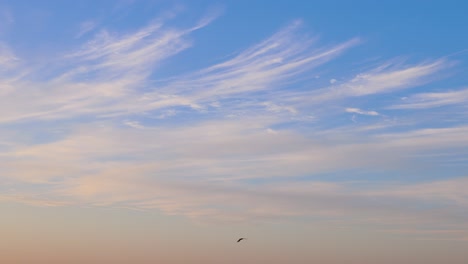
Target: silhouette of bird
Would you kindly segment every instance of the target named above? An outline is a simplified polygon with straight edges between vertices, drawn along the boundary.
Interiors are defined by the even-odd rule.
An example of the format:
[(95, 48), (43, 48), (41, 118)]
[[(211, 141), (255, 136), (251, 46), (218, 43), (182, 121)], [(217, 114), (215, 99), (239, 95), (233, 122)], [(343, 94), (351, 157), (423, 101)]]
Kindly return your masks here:
[(248, 239), (246, 238), (239, 238), (237, 241), (237, 243), (245, 239)]

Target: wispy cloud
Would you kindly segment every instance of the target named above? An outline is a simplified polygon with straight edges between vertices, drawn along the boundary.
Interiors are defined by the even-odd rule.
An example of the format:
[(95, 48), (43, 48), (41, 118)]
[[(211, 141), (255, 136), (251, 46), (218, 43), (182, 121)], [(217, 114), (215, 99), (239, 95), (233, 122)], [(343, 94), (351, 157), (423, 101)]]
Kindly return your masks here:
[[(420, 166), (412, 156), (429, 152), (436, 153), (457, 145), (459, 152), (467, 154), (466, 127), (430, 130), (419, 130), (375, 136), (356, 142), (348, 131), (338, 135), (321, 136), (317, 134), (307, 135), (281, 128), (270, 134), (267, 129), (277, 121), (273, 118), (252, 117), (248, 119), (214, 120), (194, 124), (160, 125), (141, 128), (139, 122), (129, 121), (124, 126), (110, 123), (82, 124), (67, 132), (63, 132), (51, 142), (28, 144), (25, 139), (15, 140), (16, 144), (3, 149), (1, 159), (2, 181), (9, 179), (8, 186), (16, 190), (1, 195), (6, 199), (48, 206), (61, 204), (123, 207), (149, 210), (157, 209), (169, 214), (175, 214), (193, 218), (227, 221), (260, 221), (286, 217), (317, 217), (325, 219), (346, 219), (346, 223), (363, 222), (377, 225), (422, 228), (429, 226), (462, 228), (466, 222), (466, 198), (463, 192), (464, 179), (415, 184), (381, 179), (354, 182), (346, 179), (340, 181), (316, 180), (316, 176), (326, 173), (357, 170), (367, 172), (387, 170), (392, 173), (394, 167), (410, 167), (412, 172)], [(309, 175), (311, 179), (301, 180), (302, 175)], [(259, 183), (249, 183), (261, 179)], [(432, 206), (425, 209), (429, 202)], [(443, 209), (449, 203), (449, 208)]]
[(95, 29), (97, 25), (97, 22), (90, 20), (88, 21), (82, 22), (80, 25), (79, 30), (75, 37), (78, 38), (80, 38), (85, 35), (89, 33)]
[(468, 88), (458, 90), (454, 91), (442, 92), (422, 93), (411, 95), (403, 99), (403, 103), (395, 105), (388, 107), (391, 109), (421, 109), (437, 107), (460, 104), (468, 104)]
[(365, 96), (383, 94), (411, 88), (427, 83), (435, 79), (434, 74), (452, 65), (452, 63), (442, 59), (437, 61), (428, 62), (413, 66), (403, 65), (401, 63), (391, 62), (382, 65), (371, 70), (357, 75), (348, 81), (338, 85), (333, 85), (327, 88), (319, 89), (311, 94), (313, 101), (333, 100), (341, 98)]
[[(145, 87), (148, 75), (162, 61), (189, 47), (191, 42), (184, 38), (193, 29), (165, 29), (163, 21), (157, 21), (135, 33), (124, 35), (114, 35), (105, 31), (101, 32), (81, 49), (64, 57), (61, 64), (66, 66), (57, 70), (51, 75), (49, 67), (46, 72), (34, 72), (33, 75), (42, 75), (39, 82), (21, 78), (10, 85), (15, 88), (2, 97), (0, 122), (9, 122), (28, 119), (45, 119), (70, 118), (81, 115), (87, 115), (108, 114), (118, 112), (126, 112), (130, 104), (139, 108), (142, 96), (138, 92), (138, 88)], [(2, 49), (2, 61), (9, 63), (14, 57), (6, 49)], [(48, 95), (35, 100), (38, 94)]]
[(262, 91), (279, 89), (286, 83), (290, 82), (292, 78), (323, 64), (337, 56), (350, 47), (357, 44), (358, 40), (354, 39), (330, 48), (314, 48), (314, 39), (306, 38), (299, 33), (300, 20), (285, 28), (266, 40), (246, 50), (229, 60), (181, 78), (171, 84), (166, 88), (171, 92), (185, 93), (201, 103), (205, 101), (220, 100), (234, 96)]
[[(336, 78), (324, 83), (317, 79), (315, 71), (359, 43), (359, 39), (352, 39), (332, 46), (323, 44), (304, 33), (300, 21), (295, 21), (264, 40), (216, 64), (162, 80), (154, 79), (154, 73), (162, 63), (192, 46), (192, 33), (212, 23), (219, 13), (215, 12), (185, 28), (171, 26), (174, 13), (156, 19), (141, 29), (123, 34), (102, 29), (80, 48), (33, 68), (26, 67), (26, 58), (18, 59), (6, 45), (0, 49), (0, 66), (17, 64), (13, 71), (0, 69), (0, 120), (2, 132), (0, 138), (0, 181), (10, 188), (1, 197), (5, 199), (45, 204), (79, 204), (132, 207), (142, 209), (159, 209), (170, 214), (228, 220), (261, 219), (290, 216), (349, 219), (383, 224), (404, 219), (444, 226), (442, 219), (460, 227), (464, 226), (466, 203), (460, 187), (465, 180), (442, 181), (420, 184), (392, 181), (392, 172), (409, 173), (438, 165), (428, 158), (421, 160), (417, 155), (440, 152), (449, 149), (458, 155), (467, 155), (468, 130), (465, 125), (421, 128), (381, 114), (381, 105), (355, 99), (366, 96), (376, 97), (398, 91), (408, 91), (405, 103), (391, 108), (417, 109), (466, 102), (466, 89), (449, 92), (426, 92), (412, 95), (410, 88), (423, 85), (437, 78), (438, 73), (453, 64), (447, 60), (437, 60), (413, 65), (391, 62), (350, 77), (348, 73), (332, 73)], [(366, 119), (368, 123), (357, 129), (339, 122), (347, 113), (379, 117)], [(425, 206), (427, 200), (435, 201), (436, 208), (447, 203), (454, 207), (448, 210), (414, 209)], [(357, 183), (345, 177), (355, 171), (375, 175), (371, 180), (364, 177)], [(95, 23), (83, 24), (79, 35), (95, 33)], [(376, 176), (383, 171), (387, 174), (385, 179)], [(330, 180), (322, 175), (335, 174)]]
[(400, 186), (400, 187), (388, 190), (382, 190), (374, 194), (379, 195), (390, 195), (430, 201), (432, 203), (455, 203), (464, 207), (468, 205), (468, 196), (465, 191), (468, 185), (468, 177), (462, 177), (448, 180), (439, 180), (426, 183), (420, 183), (407, 186)]
[[(185, 76), (181, 76), (157, 88), (147, 87), (146, 81), (150, 73), (162, 61), (189, 47), (191, 43), (185, 37), (191, 32), (209, 23), (216, 16), (210, 16), (192, 28), (179, 30), (165, 28), (163, 19), (157, 20), (146, 27), (134, 33), (121, 36), (102, 31), (81, 49), (65, 57), (65, 61), (69, 66), (66, 71), (61, 72), (41, 83), (33, 85), (27, 81), (20, 81), (14, 84), (18, 89), (2, 99), (16, 105), (26, 105), (17, 100), (28, 100), (29, 93), (24, 93), (28, 88), (19, 87), (43, 87), (38, 92), (47, 90), (50, 95), (25, 108), (12, 107), (7, 104), (3, 105), (5, 115), (0, 120), (4, 122), (35, 118), (52, 119), (94, 114), (111, 115), (131, 114), (172, 107), (188, 106), (194, 109), (200, 109), (215, 102), (220, 103), (225, 99), (229, 100), (235, 96), (280, 88), (293, 77), (303, 73), (332, 59), (358, 42), (354, 40), (329, 48), (313, 48), (313, 40), (305, 38), (298, 33), (299, 22), (294, 23), (257, 45), (224, 62)], [(285, 107), (290, 111), (294, 112), (293, 107)], [(141, 90), (149, 91), (142, 94)]]
[(70, 55), (70, 58), (77, 59), (80, 64), (87, 63), (88, 67), (86, 72), (99, 70), (114, 71), (131, 70), (132, 71), (143, 70), (148, 66), (150, 70), (160, 61), (173, 55), (189, 47), (189, 43), (182, 38), (192, 30), (178, 30), (164, 29), (164, 21), (156, 21), (135, 33), (121, 36), (116, 36), (106, 31), (102, 31), (97, 35), (95, 39), (87, 43), (82, 50)]
[(431, 77), (431, 75), (439, 71), (445, 67), (447, 67), (447, 63), (443, 60), (439, 60), (432, 62), (408, 67), (389, 64), (383, 65), (375, 69), (370, 72), (358, 75), (349, 82), (343, 85), (339, 89), (339, 91), (347, 95), (354, 96), (360, 96), (379, 93), (387, 93), (393, 91), (412, 87), (423, 84), (428, 81), (426, 77)]
[(0, 72), (5, 70), (6, 69), (10, 69), (17, 63), (19, 59), (15, 56), (12, 50), (6, 45), (0, 42)]

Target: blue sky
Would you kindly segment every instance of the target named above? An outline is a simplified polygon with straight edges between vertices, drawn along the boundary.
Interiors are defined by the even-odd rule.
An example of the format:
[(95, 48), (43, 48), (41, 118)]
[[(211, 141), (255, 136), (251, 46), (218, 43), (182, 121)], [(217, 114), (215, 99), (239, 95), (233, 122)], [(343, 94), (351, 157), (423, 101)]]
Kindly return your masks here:
[[(174, 230), (195, 228), (192, 223), (222, 225), (225, 236), (230, 225), (251, 229), (260, 224), (281, 224), (288, 230), (299, 230), (308, 223), (320, 226), (318, 233), (336, 227), (347, 228), (355, 235), (371, 232), (401, 236), (408, 240), (449, 241), (466, 245), (468, 212), (468, 79), (467, 75), (468, 37), (464, 32), (468, 21), (464, 12), (468, 6), (462, 1), (326, 1), (317, 2), (295, 1), (206, 1), (82, 1), (74, 3), (61, 1), (2, 1), (0, 8), (0, 202), (16, 205), (6, 210), (40, 215), (37, 210), (71, 210), (75, 213), (86, 208), (117, 210), (119, 215), (128, 211), (158, 212), (157, 221), (170, 221), (171, 217), (183, 219)], [(140, 221), (130, 217), (125, 223), (129, 236)], [(112, 216), (102, 214), (99, 223), (104, 225)], [(316, 260), (304, 250), (301, 254), (309, 261)], [(430, 263), (415, 255), (414, 263)], [(455, 264), (461, 251), (452, 253)], [(382, 251), (380, 264), (389, 255)], [(353, 255), (356, 262), (365, 260)]]

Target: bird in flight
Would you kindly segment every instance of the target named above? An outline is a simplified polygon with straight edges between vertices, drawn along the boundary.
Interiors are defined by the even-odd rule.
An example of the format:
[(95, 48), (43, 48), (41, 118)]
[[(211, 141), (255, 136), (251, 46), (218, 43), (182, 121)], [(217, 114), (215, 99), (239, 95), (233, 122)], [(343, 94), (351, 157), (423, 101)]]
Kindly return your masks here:
[(237, 243), (241, 241), (247, 239), (245, 238), (239, 238), (237, 241)]

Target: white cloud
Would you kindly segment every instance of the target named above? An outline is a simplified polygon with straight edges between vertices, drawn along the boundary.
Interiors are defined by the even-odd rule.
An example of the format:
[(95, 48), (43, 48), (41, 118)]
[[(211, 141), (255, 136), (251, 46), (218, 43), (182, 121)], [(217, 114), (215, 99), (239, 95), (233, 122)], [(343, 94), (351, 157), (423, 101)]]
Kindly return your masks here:
[(463, 147), (468, 144), (468, 126), (460, 126), (458, 127), (436, 128), (421, 129), (410, 131), (403, 133), (391, 133), (385, 134), (383, 133), (377, 136), (388, 141), (388, 143), (396, 147), (418, 147), (430, 149), (431, 148), (436, 148), (444, 146), (447, 147)]
[[(314, 179), (318, 175), (339, 171), (379, 171), (408, 166), (417, 169), (418, 165), (411, 156), (427, 153), (436, 153), (455, 145), (467, 154), (467, 127), (445, 129), (415, 130), (352, 140), (355, 136), (347, 130), (335, 135), (309, 132), (305, 134), (289, 129), (271, 129), (277, 121), (274, 117), (250, 116), (250, 118), (213, 120), (188, 124), (158, 124), (139, 129), (105, 123), (80, 125), (51, 142), (29, 144), (23, 138), (12, 140), (15, 135), (1, 135), (4, 142), (18, 142), (3, 149), (0, 158), (1, 183), (8, 181), (14, 192), (0, 195), (1, 199), (43, 205), (89, 205), (161, 210), (166, 213), (196, 218), (228, 221), (259, 220), (294, 216), (303, 217), (313, 216), (345, 221), (407, 227), (412, 225), (463, 226), (464, 221), (459, 211), (468, 209), (467, 199), (463, 192), (464, 181), (448, 180), (425, 185), (375, 181), (356, 183), (351, 180), (331, 181)], [(435, 206), (453, 205), (449, 211), (412, 210), (429, 200)], [(249, 184), (248, 180), (262, 179), (265, 183)], [(309, 180), (296, 181), (299, 176), (309, 175)], [(129, 121), (128, 126), (139, 126), (137, 122)], [(407, 206), (388, 206), (393, 204), (404, 204)]]
[(292, 114), (296, 114), (297, 112), (297, 110), (292, 107), (286, 106), (277, 105), (271, 102), (265, 102), (261, 104), (266, 107), (268, 111), (274, 112), (277, 113), (285, 111), (290, 113)]
[[(82, 115), (114, 116), (141, 113), (172, 107), (187, 106), (197, 111), (204, 109), (214, 102), (228, 106), (224, 101), (236, 96), (270, 90), (275, 87), (280, 88), (282, 83), (288, 82), (292, 78), (330, 60), (357, 43), (355, 39), (327, 49), (312, 47), (313, 41), (302, 36), (298, 32), (299, 22), (292, 24), (261, 43), (242, 52), (233, 58), (221, 63), (175, 79), (157, 87), (148, 87), (147, 79), (152, 70), (162, 61), (189, 47), (190, 43), (185, 37), (194, 30), (206, 25), (212, 18), (204, 20), (193, 28), (180, 30), (165, 28), (164, 19), (159, 19), (137, 32), (121, 36), (104, 31), (98, 34), (81, 49), (63, 58), (68, 67), (59, 71), (56, 75), (41, 82), (31, 82), (24, 78), (12, 84), (16, 89), (2, 98), (0, 122), (13, 122), (18, 120), (71, 118)], [(48, 95), (31, 101), (32, 95), (42, 93)], [(292, 105), (283, 108), (292, 113), (297, 111)]]
[(229, 60), (181, 78), (169, 85), (166, 89), (172, 92), (184, 93), (201, 102), (209, 100), (220, 100), (228, 97), (268, 90), (272, 91), (280, 87), (286, 82), (290, 82), (290, 79), (327, 62), (340, 54), (347, 49), (356, 44), (359, 40), (355, 39), (327, 49), (313, 47), (313, 40), (305, 38), (298, 33), (299, 21), (282, 30), (266, 40), (246, 50)]
[(438, 60), (436, 61), (422, 64), (414, 66), (397, 68), (390, 64), (379, 67), (370, 72), (358, 75), (349, 82), (340, 87), (338, 91), (351, 96), (360, 96), (379, 93), (385, 93), (396, 90), (410, 88), (427, 82), (427, 79), (432, 78), (434, 73), (448, 66), (444, 60)]
[[(428, 157), (423, 167), (416, 156), (422, 153), (438, 153), (449, 148), (461, 156), (467, 154), (468, 130), (466, 126), (419, 129), (412, 123), (382, 118), (369, 118), (369, 123), (359, 129), (347, 127), (334, 118), (346, 112), (355, 115), (380, 116), (379, 110), (363, 110), (356, 97), (370, 95), (376, 96), (417, 86), (428, 82), (451, 62), (440, 60), (414, 65), (398, 65), (390, 63), (355, 76), (348, 81), (342, 75), (330, 80), (331, 87), (320, 88), (315, 70), (359, 42), (356, 38), (331, 47), (318, 45), (317, 41), (300, 32), (300, 22), (296, 22), (264, 40), (215, 65), (163, 80), (152, 80), (152, 74), (162, 62), (190, 47), (189, 34), (213, 21), (215, 13), (185, 29), (170, 27), (164, 17), (135, 32), (124, 34), (103, 30), (80, 49), (57, 59), (64, 68), (40, 66), (33, 69), (21, 69), (0, 74), (0, 171), (0, 182), (15, 190), (0, 196), (5, 199), (51, 205), (56, 204), (110, 206), (122, 206), (143, 209), (159, 209), (167, 213), (189, 216), (229, 219), (260, 219), (289, 216), (320, 216), (338, 219), (346, 218), (386, 224), (397, 219), (415, 219), (426, 224), (430, 210), (417, 211), (404, 206), (385, 206), (396, 202), (417, 207), (428, 197), (439, 202), (446, 200), (457, 209), (438, 213), (433, 219), (445, 218), (460, 226), (458, 209), (467, 209), (461, 190), (452, 182), (409, 186), (403, 183), (393, 189), (377, 178), (374, 183), (383, 194), (374, 193), (364, 182), (362, 186), (350, 180), (317, 180), (327, 174), (340, 175), (350, 172), (392, 172), (396, 169), (411, 171), (435, 165)], [(424, 107), (464, 102), (465, 90), (460, 91), (409, 95), (404, 104), (412, 105), (424, 103)], [(9, 63), (16, 58), (9, 49), (0, 49), (0, 62)], [(305, 78), (312, 79), (306, 86), (293, 84)], [(88, 24), (82, 34), (91, 31), (94, 25)], [(409, 196), (412, 187), (418, 191)], [(448, 197), (452, 190), (457, 197)]]
[(363, 73), (357, 75), (348, 81), (342, 84), (320, 89), (310, 92), (309, 96), (311, 101), (316, 102), (321, 102), (331, 100), (336, 100), (342, 98), (347, 98), (388, 93), (415, 87), (429, 82), (435, 79), (436, 73), (453, 64), (442, 59), (431, 62), (424, 63), (414, 66), (403, 65), (390, 62), (373, 69), (373, 70)]
[[(110, 34), (104, 31), (93, 40), (86, 44), (83, 49), (63, 58), (63, 64), (67, 65), (66, 69), (55, 70), (55, 75), (32, 81), (27, 80), (30, 75), (37, 75), (50, 76), (50, 73), (34, 72), (18, 73), (23, 78), (16, 78), (3, 85), (12, 88), (0, 98), (0, 122), (12, 122), (20, 120), (43, 119), (68, 119), (83, 115), (113, 115), (137, 111), (142, 112), (150, 109), (174, 105), (195, 105), (191, 102), (179, 97), (161, 96), (159, 102), (150, 102), (141, 99), (141, 93), (138, 89), (146, 86), (147, 77), (159, 62), (181, 51), (191, 45), (183, 37), (192, 30), (185, 30), (165, 29), (162, 21), (158, 21), (135, 33), (121, 36)], [(2, 48), (0, 60), (10, 62), (13, 57)]]
[[(109, 73), (119, 74), (130, 71), (134, 73), (135, 71), (147, 73), (155, 67), (161, 61), (189, 47), (190, 43), (183, 38), (194, 30), (178, 30), (166, 29), (163, 21), (157, 21), (134, 33), (121, 36), (116, 36), (106, 31), (102, 31), (80, 51), (71, 54), (69, 58), (79, 60), (80, 65), (79, 69), (83, 68), (83, 65), (88, 64), (85, 74), (91, 71), (103, 70)], [(78, 77), (72, 75), (69, 77)]]
[(125, 121), (124, 124), (130, 127), (137, 128), (137, 129), (141, 129), (146, 128), (137, 121)]
[(391, 109), (421, 109), (437, 107), (449, 105), (462, 104), (468, 104), (468, 88), (458, 90), (454, 91), (443, 92), (421, 93), (408, 96), (410, 97), (405, 97), (403, 104), (400, 104), (389, 107)]
[(349, 113), (353, 113), (358, 114), (372, 116), (378, 116), (379, 114), (378, 112), (374, 111), (365, 111), (358, 108), (346, 108), (345, 111)]

